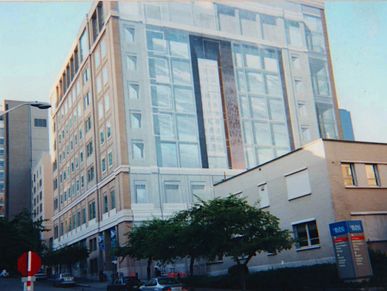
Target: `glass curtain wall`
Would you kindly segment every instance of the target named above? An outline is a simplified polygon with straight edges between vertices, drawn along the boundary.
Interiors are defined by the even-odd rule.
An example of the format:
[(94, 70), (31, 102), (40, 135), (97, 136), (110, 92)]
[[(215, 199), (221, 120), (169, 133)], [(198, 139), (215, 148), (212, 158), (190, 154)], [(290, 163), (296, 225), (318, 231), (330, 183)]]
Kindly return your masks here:
[(284, 97), (282, 89), (282, 83), (280, 73), (280, 65), (279, 61), (280, 55), (277, 50), (269, 48), (259, 48), (255, 46), (234, 44), (233, 50), (235, 73), (238, 85), (238, 95), (241, 118), (243, 136), (245, 148), (245, 156), (248, 168), (265, 162), (290, 150), (289, 138), (286, 117)]
[(189, 38), (187, 34), (170, 30), (164, 30), (148, 27), (147, 34), (147, 40), (149, 71), (151, 83), (151, 93), (153, 113), (154, 132), (156, 143), (158, 165), (161, 167), (192, 167), (196, 168), (201, 167), (196, 110), (193, 88), (191, 62), (189, 46)]

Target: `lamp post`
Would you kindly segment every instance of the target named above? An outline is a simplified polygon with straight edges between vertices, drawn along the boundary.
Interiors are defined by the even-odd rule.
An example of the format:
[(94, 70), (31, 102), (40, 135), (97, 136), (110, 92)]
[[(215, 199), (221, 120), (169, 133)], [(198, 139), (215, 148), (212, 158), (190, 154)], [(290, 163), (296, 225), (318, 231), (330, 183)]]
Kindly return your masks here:
[(21, 107), (27, 105), (41, 109), (47, 109), (51, 107), (52, 106), (48, 103), (44, 102), (32, 101), (34, 102), (26, 102), (13, 107), (5, 111), (0, 114), (0, 117), (5, 115), (12, 111)]

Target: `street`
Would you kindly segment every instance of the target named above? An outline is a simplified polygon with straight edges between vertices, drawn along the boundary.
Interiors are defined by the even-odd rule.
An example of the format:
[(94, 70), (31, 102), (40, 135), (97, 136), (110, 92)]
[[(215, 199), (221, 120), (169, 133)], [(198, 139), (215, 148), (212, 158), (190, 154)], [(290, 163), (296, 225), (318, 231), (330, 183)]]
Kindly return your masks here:
[[(36, 291), (44, 291), (59, 290), (57, 291), (64, 290), (75, 290), (79, 291), (94, 290), (106, 290), (107, 283), (92, 283), (82, 284), (82, 286), (71, 287), (63, 288), (57, 287), (53, 287), (51, 282), (46, 280), (35, 282), (34, 289)], [(0, 278), (0, 290), (4, 290), (13, 291), (23, 290), (23, 286), (20, 279), (12, 278), (8, 278), (6, 279)]]

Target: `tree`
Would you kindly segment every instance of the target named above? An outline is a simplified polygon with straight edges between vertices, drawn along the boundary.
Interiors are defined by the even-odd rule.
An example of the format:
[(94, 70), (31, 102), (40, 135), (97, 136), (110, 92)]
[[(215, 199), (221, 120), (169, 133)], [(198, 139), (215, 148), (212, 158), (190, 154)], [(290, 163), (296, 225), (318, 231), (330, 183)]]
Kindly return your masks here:
[(115, 254), (118, 256), (123, 257), (129, 256), (139, 260), (146, 259), (147, 261), (147, 276), (149, 280), (151, 277), (151, 265), (154, 260), (158, 260), (164, 263), (172, 261), (177, 256), (176, 249), (176, 245), (178, 229), (178, 225), (174, 224), (171, 220), (166, 220), (155, 219), (146, 222), (139, 226), (134, 226), (128, 234), (128, 242), (124, 247), (118, 248)]
[(236, 268), (240, 276), (241, 286), (242, 290), (246, 289), (245, 276), (248, 270), (247, 263), (258, 253), (264, 252), (275, 253), (291, 248), (292, 244), (292, 240), (288, 230), (281, 230), (279, 226), (279, 219), (268, 212), (249, 205), (245, 199), (239, 198), (235, 195), (231, 195), (225, 198), (219, 198), (206, 202), (202, 202), (195, 211), (195, 223), (199, 225), (206, 233), (205, 242), (208, 248), (208, 254), (210, 258), (217, 254), (221, 256), (224, 255), (232, 257), (236, 264)]
[(43, 226), (43, 220), (33, 221), (28, 211), (24, 210), (9, 221), (5, 219), (0, 219), (0, 267), (16, 273), (17, 271), (17, 259), (22, 253), (30, 250), (41, 254), (44, 249), (44, 246), (40, 238), (40, 233), (47, 230)]
[(78, 245), (73, 245), (71, 246), (67, 246), (54, 251), (48, 251), (43, 254), (42, 258), (45, 265), (48, 266), (63, 265), (70, 266), (80, 261), (87, 259), (89, 255), (89, 251), (86, 247)]

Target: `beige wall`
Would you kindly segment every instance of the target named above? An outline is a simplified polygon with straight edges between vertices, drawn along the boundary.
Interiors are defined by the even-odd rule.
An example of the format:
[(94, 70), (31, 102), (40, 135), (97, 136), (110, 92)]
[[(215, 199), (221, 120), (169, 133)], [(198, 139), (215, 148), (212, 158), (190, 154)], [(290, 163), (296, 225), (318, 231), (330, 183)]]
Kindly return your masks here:
[[(327, 157), (327, 164), (332, 191), (333, 202), (335, 213), (335, 217), (337, 221), (344, 220), (362, 220), (365, 229), (366, 237), (371, 243), (378, 244), (382, 241), (387, 241), (387, 144), (344, 142), (326, 141), (324, 144)], [(343, 178), (341, 170), (341, 163), (346, 162), (354, 163), (357, 183), (357, 186), (345, 186), (343, 182)], [(381, 185), (376, 187), (368, 186), (367, 178), (365, 168), (366, 163), (373, 164), (377, 164)]]
[[(235, 178), (226, 181), (215, 186), (215, 195), (221, 196), (242, 191), (241, 196), (246, 197), (251, 204), (255, 203), (258, 199), (258, 185), (262, 183), (267, 183), (269, 196), (270, 206), (264, 209), (281, 219), (280, 220), (280, 228), (292, 230), (292, 223), (310, 219), (316, 219), (320, 241), (320, 246), (316, 248), (305, 249), (301, 251), (294, 247), (275, 256), (268, 256), (268, 254), (261, 254), (253, 258), (250, 264), (250, 269), (257, 270), (264, 269), (275, 266), (296, 266), (302, 264), (308, 264), (328, 262), (332, 262), (334, 257), (329, 231), (329, 223), (334, 222), (334, 216), (328, 180), (328, 173), (325, 161), (324, 147), (320, 139), (302, 149), (249, 171)], [(311, 189), (311, 194), (288, 201), (288, 193), (285, 176), (296, 171), (306, 168), (309, 174), (309, 181)], [(210, 271), (215, 272), (223, 270), (233, 262), (226, 260), (226, 264), (220, 265), (214, 265), (210, 267)]]

